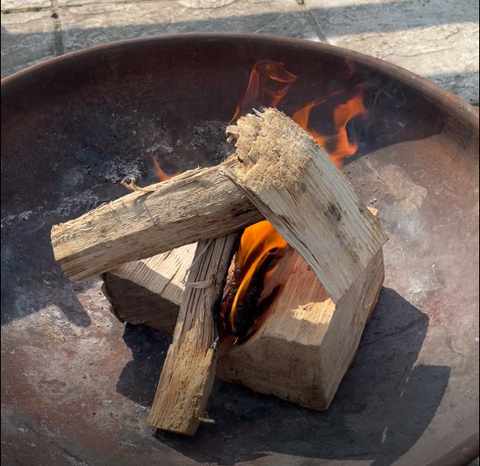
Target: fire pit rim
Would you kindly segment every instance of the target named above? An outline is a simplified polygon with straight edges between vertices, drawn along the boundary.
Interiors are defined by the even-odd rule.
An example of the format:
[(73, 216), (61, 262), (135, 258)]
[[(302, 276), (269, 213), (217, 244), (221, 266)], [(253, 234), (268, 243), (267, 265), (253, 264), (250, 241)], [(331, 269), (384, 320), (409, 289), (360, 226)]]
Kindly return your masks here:
[(397, 65), (369, 55), (344, 48), (324, 43), (319, 43), (303, 39), (296, 39), (270, 35), (262, 35), (247, 33), (181, 33), (167, 35), (128, 39), (92, 46), (49, 59), (19, 71), (2, 79), (1, 81), (2, 99), (4, 93), (8, 92), (10, 86), (21, 80), (30, 78), (37, 73), (56, 65), (62, 66), (85, 56), (99, 53), (112, 52), (121, 48), (141, 46), (142, 44), (165, 43), (172, 41), (213, 41), (232, 40), (281, 43), (287, 45), (320, 51), (353, 60), (376, 69), (386, 74), (401, 80), (429, 100), (434, 98), (440, 106), (448, 107), (451, 112), (472, 125), (478, 138), (479, 132), (479, 110), (466, 101), (417, 74)]

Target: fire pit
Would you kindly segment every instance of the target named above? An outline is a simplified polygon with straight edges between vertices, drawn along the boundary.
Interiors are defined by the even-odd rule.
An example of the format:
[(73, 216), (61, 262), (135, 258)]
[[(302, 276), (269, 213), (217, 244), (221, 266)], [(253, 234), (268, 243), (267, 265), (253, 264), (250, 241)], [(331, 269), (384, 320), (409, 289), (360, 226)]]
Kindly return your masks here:
[[(171, 465), (199, 464), (356, 464), (391, 465), (467, 464), (478, 452), (478, 113), (469, 105), (420, 78), (384, 62), (324, 45), (255, 36), (204, 35), (143, 39), (94, 48), (45, 63), (2, 81), (2, 347), (4, 455), (13, 464), (142, 464), (148, 461)], [(54, 262), (49, 241), (50, 228), (124, 194), (119, 182), (125, 176), (134, 176), (145, 185), (156, 180), (150, 156), (155, 155), (167, 173), (217, 164), (225, 128), (244, 93), (253, 64), (266, 59), (279, 61), (299, 79), (279, 105), (287, 114), (325, 95), (340, 93), (351, 96), (361, 89), (367, 113), (346, 127), (350, 140), (356, 139), (357, 151), (345, 162), (344, 173), (366, 203), (379, 209), (379, 219), (390, 237), (385, 249), (386, 281), (377, 308), (365, 332), (357, 357), (328, 412), (319, 413), (218, 381), (209, 411), (218, 424), (201, 428), (193, 440), (154, 431), (144, 425), (168, 344), (168, 336), (145, 328), (123, 327), (110, 316), (97, 279), (81, 284), (70, 284)], [(309, 125), (332, 132), (331, 113), (324, 106), (320, 112), (311, 111)]]

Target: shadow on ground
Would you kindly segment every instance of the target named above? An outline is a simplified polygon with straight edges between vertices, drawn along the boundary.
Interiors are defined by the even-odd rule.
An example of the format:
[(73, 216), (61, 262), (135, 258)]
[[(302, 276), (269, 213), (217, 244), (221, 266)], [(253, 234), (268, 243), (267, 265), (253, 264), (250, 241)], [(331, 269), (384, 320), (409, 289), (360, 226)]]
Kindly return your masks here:
[[(343, 381), (332, 405), (326, 412), (311, 411), (273, 397), (257, 394), (245, 388), (220, 381), (216, 382), (210, 399), (209, 416), (217, 421), (216, 425), (202, 426), (193, 439), (159, 431), (155, 434), (158, 441), (199, 462), (213, 462), (222, 465), (232, 465), (237, 462), (253, 460), (273, 452), (302, 457), (337, 460), (373, 460), (372, 466), (388, 466), (398, 459), (416, 443), (430, 423), (440, 404), (448, 384), (450, 367), (415, 365), (429, 325), (428, 317), (406, 301), (392, 289), (384, 289), (374, 314), (364, 333), (357, 357)], [(137, 403), (148, 406), (152, 401), (169, 342), (167, 335), (146, 328), (128, 325), (123, 338), (132, 351), (133, 361), (127, 364), (118, 381), (117, 390)]]

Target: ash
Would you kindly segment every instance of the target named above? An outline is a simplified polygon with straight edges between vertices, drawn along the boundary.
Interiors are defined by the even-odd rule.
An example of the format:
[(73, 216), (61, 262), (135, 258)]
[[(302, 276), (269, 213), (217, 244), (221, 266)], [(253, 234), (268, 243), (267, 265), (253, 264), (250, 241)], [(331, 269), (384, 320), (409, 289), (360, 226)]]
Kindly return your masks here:
[(134, 178), (138, 180), (142, 179), (143, 175), (145, 174), (145, 170), (144, 164), (139, 163), (139, 160), (130, 160), (119, 157), (115, 157), (115, 158), (106, 162), (103, 168), (104, 168), (102, 175), (106, 181), (113, 183), (119, 183), (124, 177)]
[(226, 122), (217, 120), (211, 120), (191, 125), (186, 125), (185, 130), (178, 134), (177, 128), (163, 127), (142, 122), (142, 131), (138, 131), (128, 140), (122, 140), (123, 144), (116, 147), (118, 152), (108, 158), (97, 158), (90, 160), (85, 156), (87, 173), (100, 181), (117, 184), (126, 177), (135, 178), (137, 182), (141, 181), (142, 185), (154, 183), (158, 181), (152, 159), (153, 156), (168, 175), (201, 167), (207, 167), (217, 165), (233, 154), (235, 149), (233, 145), (226, 142)]
[(216, 120), (208, 121), (201, 125), (198, 125), (193, 128), (193, 137), (186, 147), (189, 150), (204, 154), (210, 159), (212, 164), (220, 164), (227, 158), (234, 153), (234, 146), (231, 144), (226, 142), (226, 133), (227, 123)]

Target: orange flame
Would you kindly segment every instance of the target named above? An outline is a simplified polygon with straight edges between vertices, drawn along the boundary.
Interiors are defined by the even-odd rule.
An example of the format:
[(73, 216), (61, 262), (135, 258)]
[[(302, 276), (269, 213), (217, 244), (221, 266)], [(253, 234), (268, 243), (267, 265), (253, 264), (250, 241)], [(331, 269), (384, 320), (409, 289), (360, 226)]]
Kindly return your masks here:
[(177, 172), (171, 175), (167, 175), (162, 169), (155, 156), (153, 155), (152, 154), (152, 159), (154, 167), (158, 180), (162, 182), (180, 174), (182, 172)]
[(366, 113), (366, 110), (363, 103), (363, 96), (360, 91), (350, 100), (347, 103), (338, 105), (334, 110), (333, 117), (336, 133), (331, 136), (326, 136), (322, 135), (309, 126), (309, 119), (312, 108), (325, 102), (330, 98), (339, 95), (341, 92), (335, 92), (326, 99), (312, 102), (295, 112), (292, 119), (311, 135), (315, 139), (319, 146), (328, 150), (326, 146), (329, 142), (333, 142), (333, 149), (329, 150), (328, 153), (332, 160), (338, 168), (342, 168), (344, 159), (355, 154), (358, 148), (358, 143), (349, 141), (347, 131), (347, 125), (353, 119)]
[[(279, 260), (288, 249), (288, 245), (269, 222), (265, 220), (246, 228), (242, 236), (236, 258), (236, 267), (235, 280), (228, 292), (228, 299), (224, 299), (220, 317), (223, 327), (241, 343), (245, 341), (260, 327), (263, 314), (274, 299), (278, 287), (274, 288), (275, 280), (271, 280)], [(323, 135), (310, 125), (310, 114), (312, 109), (343, 93), (339, 91), (331, 94), (327, 97), (310, 102), (293, 114), (292, 119), (311, 135), (322, 148), (327, 151), (332, 160), (338, 168), (342, 167), (344, 159), (355, 154), (359, 144), (348, 139), (347, 125), (353, 119), (366, 113), (363, 101), (363, 94), (359, 92), (346, 102), (333, 109), (334, 135)], [(232, 120), (246, 114), (254, 108), (264, 107), (275, 107), (287, 93), (298, 77), (285, 69), (282, 64), (271, 60), (261, 60), (253, 66), (246, 91), (236, 110)], [(168, 175), (161, 168), (156, 158), (152, 156), (154, 167), (159, 181), (165, 181), (178, 174)], [(354, 62), (348, 62), (347, 67), (351, 74), (354, 68)]]
[[(228, 321), (223, 324), (229, 328), (230, 333), (241, 338), (248, 336), (257, 328), (261, 315), (250, 307), (260, 307), (263, 300), (268, 301), (269, 296), (264, 296), (263, 292), (269, 279), (275, 271), (278, 261), (288, 249), (288, 245), (269, 222), (265, 220), (246, 228), (242, 235), (236, 261), (239, 273), (240, 284), (236, 290), (231, 307), (224, 316)], [(275, 290), (270, 290), (271, 295)]]
[[(255, 268), (265, 257), (266, 253), (276, 252), (287, 248), (287, 243), (283, 239), (268, 221), (264, 220), (245, 229), (241, 239), (240, 247), (237, 259), (238, 266), (242, 269), (248, 269)], [(248, 271), (245, 276), (246, 277), (249, 275)]]
[(366, 110), (363, 103), (363, 94), (359, 91), (350, 101), (335, 108), (334, 113), (334, 119), (337, 132), (335, 138), (336, 146), (335, 151), (329, 154), (333, 161), (338, 165), (344, 158), (349, 157), (355, 154), (358, 148), (358, 144), (356, 141), (352, 142), (349, 141), (347, 133), (347, 124), (353, 119), (366, 113)]
[[(248, 300), (247, 295), (258, 292), (257, 288), (267, 289), (268, 281), (271, 277), (278, 261), (274, 260), (264, 266), (272, 255), (280, 258), (289, 246), (267, 220), (245, 229), (237, 255), (237, 264), (239, 272), (239, 284), (231, 307), (223, 317), (228, 321), (223, 323), (234, 335), (238, 335), (240, 324), (245, 325), (245, 318), (252, 326), (247, 330), (251, 334), (258, 326), (258, 310), (248, 308), (248, 306), (261, 306), (261, 299)], [(357, 142), (348, 140), (347, 125), (351, 120), (366, 113), (361, 91), (345, 103), (337, 106), (333, 111), (334, 135), (324, 136), (310, 125), (310, 111), (343, 92), (337, 91), (324, 98), (313, 101), (294, 113), (292, 119), (311, 135), (321, 147), (326, 150), (337, 168), (342, 168), (344, 158), (354, 155), (358, 147)], [(269, 60), (263, 60), (256, 63), (252, 70), (246, 92), (235, 112), (233, 120), (260, 106), (275, 107), (286, 94), (297, 77), (286, 70), (282, 64)], [(354, 63), (350, 62), (346, 65), (351, 74), (354, 69)], [(246, 319), (244, 313), (250, 313), (254, 316)], [(261, 284), (257, 283), (260, 270)]]
[(292, 84), (298, 77), (292, 74), (285, 69), (282, 64), (271, 60), (262, 60), (254, 64), (250, 77), (246, 92), (239, 104), (231, 121), (249, 112), (254, 108), (262, 106), (275, 107), (286, 94)]

